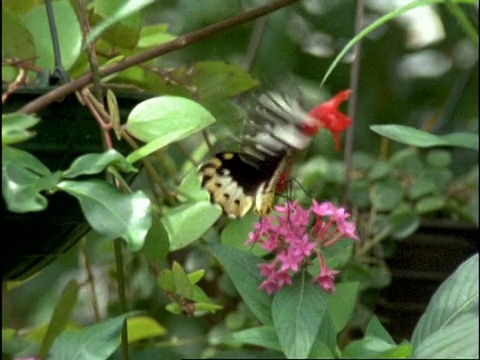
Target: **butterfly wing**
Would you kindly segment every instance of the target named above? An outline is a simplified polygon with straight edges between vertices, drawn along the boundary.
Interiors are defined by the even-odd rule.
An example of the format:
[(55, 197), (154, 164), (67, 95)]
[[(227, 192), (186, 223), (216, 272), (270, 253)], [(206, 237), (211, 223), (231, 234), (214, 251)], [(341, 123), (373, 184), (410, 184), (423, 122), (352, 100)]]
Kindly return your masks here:
[(253, 206), (256, 213), (263, 216), (268, 214), (272, 209), (275, 196), (275, 189), (282, 173), (287, 170), (291, 158), (296, 152), (305, 148), (309, 145), (311, 138), (302, 131), (302, 120), (307, 116), (296, 101), (286, 98), (274, 93), (266, 93), (260, 95), (256, 100), (255, 105), (248, 109), (249, 118), (244, 133), (241, 138), (241, 151), (238, 153), (222, 152), (199, 167), (198, 171), (202, 187), (209, 192), (212, 203), (218, 204), (229, 217), (236, 218), (242, 218)]

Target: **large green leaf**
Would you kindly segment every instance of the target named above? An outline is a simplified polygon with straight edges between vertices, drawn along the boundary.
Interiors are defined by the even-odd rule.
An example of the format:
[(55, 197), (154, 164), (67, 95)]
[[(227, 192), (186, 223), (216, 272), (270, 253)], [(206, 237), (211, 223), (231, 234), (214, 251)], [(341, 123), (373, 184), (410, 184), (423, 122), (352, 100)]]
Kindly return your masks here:
[(440, 330), (435, 332), (423, 340), (418, 347), (414, 351), (413, 357), (419, 359), (479, 359), (479, 321), (478, 314), (464, 313), (456, 317)]
[[(21, 19), (18, 13), (11, 10), (2, 1), (2, 58), (13, 58), (26, 60), (30, 59), (27, 63), (33, 64), (36, 56), (36, 51), (32, 35)], [(8, 83), (13, 82), (19, 71), (12, 67), (6, 66), (2, 66), (2, 80)], [(3, 124), (2, 126), (2, 134), (3, 132)]]
[(229, 221), (223, 229), (221, 233), (221, 243), (227, 245), (231, 245), (239, 248), (253, 253), (254, 255), (261, 256), (265, 255), (267, 251), (260, 247), (258, 243), (253, 245), (245, 246), (245, 243), (248, 239), (249, 234), (254, 228), (254, 223), (260, 220), (258, 216), (252, 212), (247, 213), (243, 218)]
[(218, 219), (221, 215), (221, 210), (217, 207), (213, 206), (209, 201), (200, 201), (200, 202), (184, 204), (172, 209), (162, 218), (162, 222), (168, 234), (170, 242), (170, 251), (174, 251), (180, 249), (189, 245), (205, 233)]
[(186, 98), (171, 96), (162, 96), (149, 99), (136, 106), (129, 115), (127, 121), (126, 128), (132, 135), (141, 140), (147, 142), (145, 146), (137, 150), (128, 156), (128, 161), (133, 162), (154, 152), (173, 142), (181, 140), (201, 130), (215, 121), (214, 117), (203, 107), (197, 103)]
[(329, 313), (334, 325), (337, 334), (344, 328), (351, 319), (355, 308), (356, 300), (359, 289), (359, 282), (344, 282), (336, 285), (336, 291), (327, 295), (327, 301)]
[(369, 336), (376, 337), (386, 342), (391, 344), (395, 344), (395, 342), (391, 336), (388, 332), (383, 326), (379, 320), (374, 314), (369, 321), (365, 333), (366, 336)]
[(150, 317), (146, 316), (132, 316), (132, 317), (127, 318), (128, 343), (130, 343), (141, 340), (148, 339), (164, 335), (167, 331), (164, 327), (159, 324), (156, 320)]
[[(426, 310), (417, 324), (412, 337), (412, 343), (414, 347), (414, 355), (419, 357), (425, 354), (433, 354), (435, 348), (447, 358), (458, 357), (469, 357), (478, 353), (478, 331), (479, 277), (478, 253), (462, 264), (438, 289), (433, 296)], [(445, 341), (452, 346), (446, 348)], [(455, 331), (460, 335), (452, 337)], [(451, 340), (447, 341), (448, 336)]]
[(262, 326), (248, 329), (240, 331), (227, 335), (227, 339), (240, 342), (249, 344), (259, 346), (270, 349), (281, 350), (281, 348), (275, 329), (270, 325), (266, 326)]
[(307, 358), (310, 352), (319, 330), (327, 307), (320, 288), (312, 283), (308, 274), (304, 273), (293, 278), (293, 284), (283, 288), (275, 294), (272, 305), (272, 314), (274, 326), (282, 349), (288, 358)]
[(78, 360), (106, 360), (117, 349), (120, 344), (120, 334), (126, 318), (134, 313), (130, 314), (125, 314), (112, 318), (101, 323), (89, 326), (77, 332), (66, 332), (56, 339), (51, 349), (48, 359), (55, 360), (73, 359)]
[(132, 28), (134, 28), (138, 16), (138, 12), (145, 7), (153, 3), (153, 0), (139, 0), (117, 1), (116, 5), (110, 0), (102, 0), (97, 2), (96, 7), (96, 12), (106, 19), (93, 28), (90, 32), (86, 40), (87, 44), (93, 41), (109, 28), (120, 22), (124, 22), (125, 26)]
[(149, 261), (153, 264), (160, 264), (158, 263), (167, 257), (169, 250), (169, 241), (168, 234), (160, 218), (154, 213), (152, 213), (152, 225), (149, 230), (146, 236), (144, 246), (142, 250), (146, 255)]
[[(72, 6), (68, 0), (59, 0), (52, 3), (60, 46), (62, 63), (66, 71), (71, 67), (81, 54), (82, 38), (82, 34), (79, 21)], [(41, 3), (36, 6), (23, 17), (26, 25), (33, 36), (36, 49), (39, 56), (36, 62), (37, 67), (53, 70), (54, 66), (54, 55), (47, 15), (45, 8), (45, 4)]]
[(115, 239), (113, 238), (121, 237), (126, 240), (129, 247), (132, 251), (139, 251), (142, 247), (147, 233), (151, 225), (151, 204), (149, 199), (141, 190), (131, 194), (122, 193), (112, 185), (105, 181), (95, 179), (86, 181), (63, 181), (57, 185), (59, 188), (76, 197), (79, 201), (84, 214), (91, 227), (98, 232), (108, 238)]
[(209, 99), (228, 98), (248, 90), (259, 85), (259, 81), (237, 65), (218, 61), (204, 61), (196, 64), (193, 68), (193, 83), (198, 88), (200, 99)]
[(37, 124), (40, 120), (39, 118), (33, 115), (17, 113), (12, 113), (10, 114), (2, 114), (2, 145), (7, 145), (11, 144), (25, 141), (33, 137), (36, 133), (27, 129)]
[(57, 184), (61, 176), (60, 172), (51, 173), (48, 168), (35, 157), (27, 152), (7, 146), (2, 146), (2, 193), (8, 210), (20, 213), (45, 210), (49, 201), (39, 192), (52, 190)]
[(189, 171), (185, 177), (182, 180), (177, 189), (181, 201), (209, 201), (209, 195), (207, 191), (200, 186), (200, 182), (197, 171), (194, 169)]
[(207, 247), (215, 258), (219, 261), (234, 284), (241, 297), (252, 312), (264, 325), (272, 325), (271, 307), (272, 299), (265, 291), (257, 289), (263, 280), (260, 276), (260, 272), (258, 266), (264, 260), (252, 254), (231, 246), (214, 244), (209, 244)]
[[(102, 40), (106, 41), (110, 44), (116, 47), (133, 49), (137, 44), (139, 37), (142, 23), (140, 14), (138, 10), (152, 2), (140, 0), (131, 1), (126, 4), (125, 0), (95, 0), (94, 14), (95, 22), (100, 27), (107, 25), (105, 31), (102, 35)], [(124, 7), (130, 5), (130, 13), (123, 12)]]
[(138, 42), (137, 47), (142, 48), (146, 48), (154, 46), (157, 46), (161, 44), (175, 39), (177, 36), (167, 32), (168, 28), (168, 24), (153, 24), (151, 25), (147, 25), (142, 27), (140, 34), (140, 38)]
[(378, 134), (391, 139), (408, 145), (420, 147), (449, 146), (455, 146), (478, 150), (478, 134), (468, 133), (453, 133), (445, 135), (436, 135), (410, 127), (402, 125), (373, 125), (369, 128)]
[(42, 342), (38, 355), (41, 358), (45, 358), (47, 355), (54, 341), (65, 329), (69, 321), (77, 301), (79, 286), (75, 280), (71, 280), (64, 289), (56, 306), (47, 330)]
[(347, 345), (342, 352), (342, 358), (365, 359), (382, 358), (408, 358), (411, 354), (411, 345), (407, 342), (400, 344), (401, 345), (392, 344), (382, 339), (371, 336), (365, 336), (364, 338), (352, 342)]
[(86, 154), (81, 156), (74, 160), (69, 168), (63, 172), (63, 176), (67, 178), (73, 178), (82, 175), (90, 175), (99, 173), (104, 170), (107, 166), (111, 166), (113, 165), (125, 172), (135, 172), (138, 170), (130, 164), (120, 153), (113, 149), (112, 149), (100, 154)]

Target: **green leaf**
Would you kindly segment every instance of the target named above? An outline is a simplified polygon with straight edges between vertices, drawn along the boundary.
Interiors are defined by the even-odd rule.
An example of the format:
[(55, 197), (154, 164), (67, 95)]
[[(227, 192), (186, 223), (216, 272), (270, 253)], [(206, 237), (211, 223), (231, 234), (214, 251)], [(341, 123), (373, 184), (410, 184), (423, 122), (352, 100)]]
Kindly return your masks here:
[(441, 169), (444, 168), (451, 166), (452, 162), (452, 155), (451, 151), (449, 151), (441, 149), (434, 149), (429, 151), (425, 160), (428, 166)]
[[(32, 35), (19, 15), (19, 11), (13, 11), (6, 6), (4, 1), (2, 4), (2, 58), (31, 59), (25, 63), (32, 65), (34, 62), (37, 55)], [(7, 71), (7, 67), (2, 66), (2, 80), (8, 83), (10, 83), (14, 81), (18, 71), (16, 68), (13, 72)], [(6, 144), (3, 139), (3, 134), (2, 137), (2, 144)], [(2, 135), (3, 133), (3, 123), (2, 125)], [(13, 69), (13, 66), (8, 68)]]
[(14, 359), (25, 354), (25, 355), (36, 354), (38, 351), (38, 341), (34, 342), (28, 339), (24, 336), (20, 336), (18, 333), (18, 329), (7, 328), (3, 327), (2, 330), (2, 356), (5, 358), (12, 358)]
[(181, 205), (170, 210), (161, 220), (168, 234), (170, 242), (170, 251), (174, 251), (186, 247), (196, 240), (206, 232), (218, 219), (221, 215), (221, 210), (207, 201), (203, 201), (195, 203), (189, 203)]
[(36, 54), (32, 35), (23, 22), (19, 12), (17, 11), (13, 11), (6, 6), (4, 6), (5, 2), (2, 2), (2, 57), (8, 58), (27, 59), (32, 59)]
[(351, 358), (355, 359), (364, 358), (368, 359), (393, 357), (396, 358), (396, 356), (386, 356), (386, 354), (393, 352), (393, 354), (398, 347), (402, 347), (402, 354), (403, 352), (407, 353), (405, 357), (409, 356), (411, 352), (408, 350), (412, 348), (408, 344), (407, 349), (403, 349), (403, 345), (398, 345), (387, 342), (382, 339), (375, 337), (369, 336), (365, 336), (363, 339), (351, 342), (346, 346), (342, 352), (342, 358)]
[(388, 218), (388, 225), (391, 232), (391, 236), (395, 239), (402, 239), (407, 237), (413, 234), (417, 230), (420, 225), (420, 217), (409, 207), (405, 206), (401, 206), (391, 214)]
[(178, 262), (174, 261), (172, 267), (172, 272), (175, 285), (176, 291), (179, 295), (185, 298), (192, 299), (193, 295), (193, 288), (184, 270)]
[(58, 187), (78, 199), (84, 214), (88, 222), (93, 229), (110, 239), (121, 237), (126, 240), (129, 247), (132, 251), (139, 251), (142, 247), (147, 233), (151, 225), (151, 204), (149, 199), (141, 190), (131, 194), (122, 193), (109, 183), (105, 181), (93, 179), (86, 181), (64, 181), (58, 184)]
[(56, 306), (48, 327), (47, 331), (43, 339), (38, 355), (41, 358), (45, 358), (47, 355), (54, 341), (65, 329), (76, 304), (78, 296), (79, 285), (75, 280), (71, 280), (64, 289)]
[(7, 145), (22, 142), (27, 140), (35, 136), (36, 132), (28, 130), (30, 128), (36, 125), (41, 119), (33, 115), (14, 113), (10, 114), (2, 114), (2, 145)]
[(359, 289), (359, 282), (343, 282), (337, 284), (335, 292), (327, 295), (328, 311), (334, 325), (336, 333), (337, 334), (345, 327), (352, 318)]
[(479, 359), (479, 320), (478, 313), (465, 313), (457, 316), (453, 319), (440, 330), (433, 333), (424, 339), (414, 351), (414, 358), (421, 359)]
[[(479, 294), (479, 276), (478, 253), (467, 260), (451, 275), (446, 279), (432, 297), (428, 306), (415, 328), (412, 338), (412, 343), (414, 347), (414, 353), (426, 351), (424, 341), (428, 342), (429, 346), (434, 346), (431, 339), (427, 341), (429, 337), (434, 335), (437, 338), (443, 338), (444, 334), (434, 334), (444, 330), (450, 334), (452, 328), (445, 330), (450, 325), (458, 328), (459, 323), (453, 324), (459, 318), (466, 321), (471, 318), (475, 318), (477, 322), (476, 329), (476, 337), (478, 338), (478, 316)], [(457, 345), (460, 347), (463, 343), (465, 351), (465, 355), (474, 349), (469, 347), (471, 341), (471, 337), (467, 336), (462, 343), (462, 338), (458, 338)], [(456, 356), (454, 350), (459, 348), (456, 345), (452, 350), (451, 356)], [(478, 340), (475, 350), (478, 354)], [(465, 327), (460, 331), (465, 332), (468, 327)], [(434, 345), (443, 347), (442, 343)]]
[(216, 305), (217, 304), (207, 303), (195, 302), (194, 307), (195, 305), (195, 311), (202, 312), (207, 311), (211, 313), (215, 313), (217, 311), (222, 309), (222, 306)]
[(35, 157), (27, 152), (7, 146), (2, 146), (2, 193), (8, 210), (14, 212), (23, 213), (33, 211), (40, 211), (46, 209), (48, 202), (46, 197), (39, 193), (42, 191), (50, 191), (56, 186), (61, 176), (61, 172), (52, 173)]
[(359, 42), (365, 37), (378, 28), (387, 22), (393, 19), (410, 10), (418, 7), (432, 4), (441, 2), (444, 0), (417, 0), (409, 3), (394, 10), (379, 18), (371, 24), (367, 26), (348, 42), (343, 48), (340, 53), (336, 56), (334, 60), (327, 70), (320, 84), (321, 88), (335, 68), (340, 62), (343, 57)]
[(157, 46), (164, 43), (174, 40), (177, 36), (167, 32), (168, 28), (168, 24), (151, 24), (153, 25), (142, 26), (140, 34), (140, 38), (137, 45), (138, 48), (148, 48), (153, 46)]
[(145, 7), (153, 3), (153, 0), (129, 0), (116, 3), (123, 6), (112, 6), (112, 2), (110, 1), (98, 1), (99, 4), (96, 11), (105, 16), (105, 20), (93, 28), (90, 32), (86, 40), (86, 44), (88, 44), (96, 39), (109, 28), (114, 25), (138, 12)]
[(171, 292), (175, 292), (176, 288), (172, 270), (168, 269), (165, 269), (161, 271), (160, 272), (157, 279), (160, 288), (166, 291)]
[(274, 326), (282, 349), (288, 358), (307, 358), (320, 328), (325, 313), (327, 308), (320, 288), (309, 281), (310, 277), (303, 273), (301, 277), (297, 275), (293, 280), (293, 285), (283, 288), (275, 294), (272, 305), (272, 314)]
[(393, 211), (399, 206), (401, 201), (403, 197), (403, 190), (397, 181), (389, 178), (379, 182), (374, 185), (375, 190), (372, 196), (371, 195), (371, 200), (375, 207), (379, 211)]
[(251, 89), (259, 85), (259, 81), (251, 76), (250, 74), (237, 65), (218, 61), (203, 61), (194, 65), (193, 70), (193, 83), (198, 89), (200, 99), (225, 99)]
[(152, 224), (147, 234), (145, 239), (145, 243), (142, 250), (146, 255), (148, 259), (151, 263), (156, 264), (165, 259), (168, 254), (169, 250), (169, 241), (168, 234), (160, 218), (156, 214), (152, 213)]
[[(66, 70), (70, 69), (81, 54), (82, 34), (80, 24), (73, 8), (68, 0), (59, 0), (52, 2), (53, 9), (55, 16), (55, 21), (60, 44), (62, 64)], [(23, 17), (26, 25), (33, 36), (36, 49), (39, 57), (36, 61), (36, 66), (53, 71), (55, 62), (50, 30), (45, 5), (42, 3), (33, 8)]]
[(188, 172), (181, 182), (177, 189), (179, 196), (180, 201), (190, 202), (197, 201), (209, 201), (209, 197), (208, 192), (201, 187), (199, 178), (196, 169), (193, 169)]
[(63, 334), (55, 340), (50, 352), (48, 360), (55, 360), (74, 359), (79, 360), (83, 359), (88, 360), (105, 360), (117, 349), (120, 344), (120, 334), (126, 318), (134, 313), (124, 314), (97, 324), (86, 327), (80, 331), (74, 332), (68, 332)]
[(417, 200), (424, 196), (437, 193), (438, 191), (436, 184), (434, 180), (428, 176), (424, 176), (425, 172), (422, 172), (419, 178), (409, 186), (407, 191), (408, 193), (408, 197), (413, 200)]
[(466, 133), (453, 133), (446, 135), (436, 135), (403, 125), (373, 125), (369, 128), (378, 134), (391, 139), (408, 145), (422, 147), (445, 146), (452, 146), (461, 147), (478, 150), (478, 137), (476, 134)]
[(373, 315), (369, 320), (365, 334), (365, 336), (369, 336), (378, 338), (386, 342), (391, 344), (395, 344), (395, 342), (391, 336), (388, 332), (383, 326), (377, 317), (377, 316)]
[(125, 319), (127, 320), (128, 342), (131, 343), (138, 341), (152, 338), (164, 335), (167, 333), (167, 330), (162, 326), (154, 319), (150, 317), (146, 316), (135, 316)]
[(128, 156), (128, 161), (132, 162), (136, 161), (169, 144), (183, 139), (201, 130), (215, 121), (214, 117), (203, 107), (194, 101), (185, 98), (173, 96), (162, 96), (149, 99), (141, 103), (134, 108), (127, 119), (126, 129), (134, 136), (139, 139), (149, 143)]
[(234, 341), (258, 346), (270, 349), (281, 350), (281, 346), (280, 346), (276, 332), (273, 326), (261, 326), (236, 332), (226, 335), (228, 339)]
[(257, 243), (253, 245), (245, 246), (245, 242), (248, 240), (248, 236), (250, 232), (254, 230), (254, 223), (260, 220), (258, 216), (252, 212), (250, 212), (240, 219), (230, 220), (227, 224), (223, 229), (221, 233), (221, 243), (227, 245), (231, 245), (236, 247), (242, 250), (248, 251), (255, 255), (260, 256), (266, 255), (267, 251), (260, 247), (261, 246)]
[(272, 319), (270, 310), (272, 299), (266, 292), (258, 289), (258, 287), (263, 280), (260, 276), (260, 273), (257, 265), (265, 261), (262, 259), (252, 254), (238, 249), (234, 247), (225, 245), (209, 244), (207, 247), (214, 257), (219, 261), (234, 284), (241, 297), (252, 312), (264, 325), (272, 325)]
[(387, 162), (379, 161), (377, 161), (373, 167), (372, 167), (368, 173), (367, 178), (370, 181), (376, 181), (385, 178), (393, 172), (393, 169), (391, 164)]
[(193, 285), (195, 284), (202, 279), (205, 274), (205, 270), (201, 269), (196, 271), (195, 271), (187, 275), (191, 284)]
[(334, 353), (324, 342), (318, 340), (318, 338), (317, 338), (312, 347), (310, 354), (310, 358), (313, 359), (333, 359), (335, 358)]
[(151, 98), (138, 104), (131, 112), (128, 117), (126, 126), (129, 132), (140, 140), (147, 142), (155, 140), (169, 133), (182, 129), (186, 137), (216, 121), (205, 108), (197, 103), (189, 99), (175, 96), (164, 96)]
[(106, 27), (101, 39), (116, 47), (132, 49), (136, 46), (139, 39), (142, 22), (141, 21), (141, 15), (138, 11), (134, 12), (133, 11), (125, 17), (119, 15), (122, 7), (126, 2), (123, 0), (96, 0), (94, 10), (95, 25), (103, 26), (107, 22), (111, 22), (107, 29)]
[[(344, 238), (327, 247), (323, 251), (324, 255), (327, 261), (328, 266), (331, 268), (337, 269), (342, 267), (351, 261), (355, 244), (355, 240)], [(309, 272), (313, 275), (319, 274), (319, 267), (318, 262), (314, 262), (313, 266), (309, 267)]]
[(323, 319), (315, 341), (313, 345), (310, 353), (310, 357), (320, 356), (321, 357), (329, 356), (329, 357), (337, 352), (337, 335), (334, 324), (329, 312), (326, 312), (323, 317)]
[(86, 154), (81, 156), (74, 160), (69, 168), (63, 172), (63, 176), (67, 178), (73, 178), (82, 175), (90, 175), (100, 173), (108, 166), (114, 166), (125, 172), (137, 172), (138, 170), (129, 163), (120, 153), (113, 149), (111, 149), (99, 154)]
[(440, 210), (445, 207), (446, 203), (445, 199), (441, 196), (437, 196), (432, 196), (426, 197), (420, 200), (415, 206), (415, 212), (420, 215), (428, 213), (436, 212)]

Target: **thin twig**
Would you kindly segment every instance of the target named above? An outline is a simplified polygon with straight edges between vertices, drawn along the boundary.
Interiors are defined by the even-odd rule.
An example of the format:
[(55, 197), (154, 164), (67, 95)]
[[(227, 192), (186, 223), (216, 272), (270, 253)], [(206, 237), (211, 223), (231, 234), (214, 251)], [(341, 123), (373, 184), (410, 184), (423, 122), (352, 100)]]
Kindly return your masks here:
[[(116, 238), (114, 241), (115, 256), (115, 260), (116, 266), (118, 292), (120, 309), (121, 313), (126, 313), (127, 310), (125, 286), (125, 282), (126, 280), (124, 275), (123, 268), (122, 239)], [(128, 360), (129, 356), (128, 351), (128, 335), (127, 326), (125, 322), (122, 329), (121, 337), (122, 349), (122, 360)]]
[[(169, 204), (174, 205), (176, 202), (174, 197), (169, 190), (160, 177), (157, 173), (154, 167), (148, 158), (149, 157), (142, 158), (142, 163), (147, 173), (160, 188), (165, 198)], [(139, 147), (134, 140), (125, 130), (122, 134), (122, 138), (126, 140), (133, 149), (138, 149)]]
[[(252, 10), (226, 20), (211, 25), (204, 28), (185, 35), (181, 36), (176, 39), (125, 59), (120, 62), (100, 69), (100, 76), (104, 77), (142, 63), (152, 59), (198, 42), (211, 36), (253, 20), (279, 9), (299, 1), (300, 0), (279, 0)], [(34, 113), (47, 106), (58, 99), (62, 98), (71, 93), (79, 90), (92, 82), (92, 75), (90, 72), (83, 75), (70, 83), (60, 86), (30, 102), (20, 109), (19, 112), (24, 113)]]
[[(97, 55), (95, 49), (95, 44), (92, 42), (87, 45), (87, 52), (90, 69), (92, 75), (94, 87), (94, 92), (95, 96), (98, 101), (102, 101), (103, 97), (102, 94), (101, 79), (99, 71)], [(87, 38), (90, 31), (90, 26), (88, 20), (87, 13), (84, 4), (83, 0), (76, 0), (76, 4), (78, 9), (83, 37), (83, 40)]]
[(88, 252), (88, 249), (85, 236), (81, 239), (81, 243), (80, 253), (83, 254), (83, 262), (87, 276), (87, 282), (90, 288), (90, 292), (91, 302), (94, 314), (95, 320), (97, 323), (101, 321), (100, 313), (96, 291), (95, 286), (95, 281)]
[(254, 29), (251, 36), (247, 51), (245, 58), (244, 69), (245, 71), (250, 72), (257, 54), (262, 39), (265, 32), (266, 27), (269, 17), (265, 16), (265, 17), (261, 18), (256, 21)]

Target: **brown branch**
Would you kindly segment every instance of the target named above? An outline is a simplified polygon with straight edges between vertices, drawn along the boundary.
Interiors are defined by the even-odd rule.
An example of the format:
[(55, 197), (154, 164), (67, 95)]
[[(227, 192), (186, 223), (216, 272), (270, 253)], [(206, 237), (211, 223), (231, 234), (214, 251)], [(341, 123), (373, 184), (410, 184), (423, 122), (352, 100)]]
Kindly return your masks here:
[[(204, 28), (179, 37), (176, 39), (141, 53), (125, 59), (118, 63), (100, 69), (100, 76), (104, 77), (142, 63), (165, 54), (179, 49), (200, 41), (213, 35), (253, 20), (286, 6), (296, 2), (299, 0), (279, 0), (261, 7), (252, 10), (231, 18), (211, 25)], [(20, 109), (19, 112), (26, 113), (34, 113), (47, 106), (56, 100), (62, 98), (71, 93), (79, 90), (92, 82), (92, 77), (91, 73), (87, 73), (71, 82), (61, 86), (30, 102)]]

